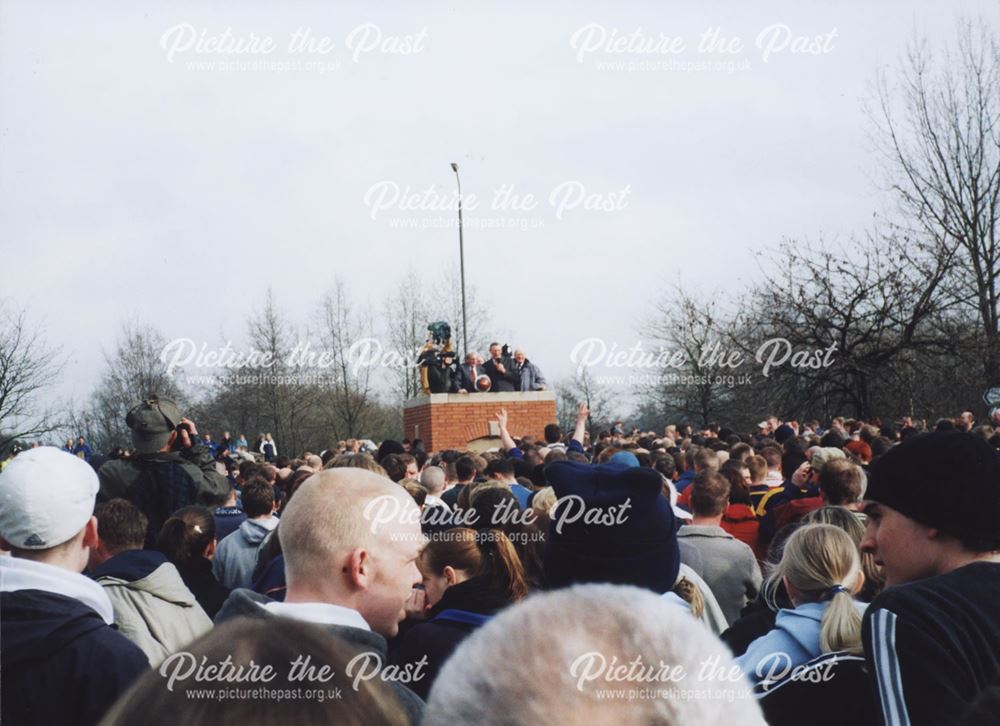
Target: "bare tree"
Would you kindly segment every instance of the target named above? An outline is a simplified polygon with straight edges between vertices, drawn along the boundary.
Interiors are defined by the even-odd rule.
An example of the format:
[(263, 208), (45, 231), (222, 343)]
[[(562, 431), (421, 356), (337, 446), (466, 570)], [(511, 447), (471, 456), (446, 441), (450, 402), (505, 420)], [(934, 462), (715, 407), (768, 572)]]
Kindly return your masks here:
[(925, 234), (943, 257), (955, 257), (957, 298), (976, 309), (982, 332), (981, 366), (985, 384), (1000, 383), (1000, 251), (996, 238), (1000, 203), (1000, 45), (988, 24), (976, 27), (967, 20), (960, 24), (956, 46), (935, 59), (925, 41), (914, 41), (892, 84), (885, 73), (879, 77), (872, 116), (876, 126), (876, 139), (885, 161), (885, 174), (909, 225)]
[(321, 338), (325, 351), (330, 357), (329, 365), (321, 369), (331, 376), (326, 388), (331, 397), (331, 406), (324, 409), (331, 434), (341, 439), (366, 435), (375, 401), (372, 382), (374, 351), (369, 349), (376, 344), (372, 319), (368, 311), (359, 309), (351, 302), (346, 286), (342, 280), (337, 279), (322, 301), (320, 309), (322, 324)]
[[(430, 306), (437, 319), (448, 321), (451, 326), (453, 345), (456, 350), (460, 350), (463, 344), (461, 282), (457, 266), (440, 272), (438, 280), (434, 285), (435, 294), (432, 298)], [(485, 356), (487, 347), (490, 341), (486, 334), (490, 324), (489, 310), (481, 304), (476, 285), (467, 282), (466, 289), (466, 314), (469, 348)], [(460, 353), (463, 357), (469, 351), (461, 350)]]
[(15, 441), (22, 438), (42, 436), (57, 429), (60, 423), (52, 412), (44, 407), (41, 396), (59, 377), (64, 366), (61, 351), (48, 345), (40, 331), (32, 328), (24, 310), (12, 310), (6, 303), (0, 302), (0, 451), (4, 451)]
[(719, 378), (723, 370), (720, 358), (726, 359), (726, 347), (731, 339), (729, 318), (722, 309), (722, 299), (714, 293), (701, 299), (677, 284), (657, 306), (656, 317), (648, 323), (645, 332), (666, 351), (683, 354), (684, 365), (678, 367), (666, 366), (658, 371), (662, 381), (642, 386), (645, 398), (653, 397), (664, 418), (694, 418), (704, 426), (725, 412), (732, 397), (732, 388)]
[(262, 309), (248, 321), (249, 340), (253, 349), (264, 354), (269, 365), (247, 371), (251, 384), (241, 386), (246, 402), (252, 402), (256, 416), (254, 420), (260, 433), (271, 433), (280, 450), (294, 454), (303, 451), (307, 436), (306, 429), (316, 402), (316, 388), (309, 380), (307, 366), (293, 367), (290, 360), (292, 353), (299, 342), (294, 326), (281, 313), (269, 289)]
[(132, 320), (123, 322), (114, 353), (104, 353), (105, 370), (86, 410), (75, 417), (76, 424), (98, 449), (106, 450), (116, 446), (130, 446), (130, 436), (125, 420), (128, 411), (140, 401), (154, 395), (170, 398), (183, 405), (187, 399), (177, 381), (168, 373), (166, 365), (160, 357), (167, 341), (155, 327)]
[[(785, 242), (772, 253), (765, 283), (757, 285), (741, 303), (733, 329), (739, 332), (733, 339), (748, 356), (756, 358), (764, 341), (785, 341), (768, 350), (762, 363), (780, 346), (783, 360), (758, 381), (752, 400), (764, 411), (774, 410), (786, 419), (810, 414), (825, 417), (841, 413), (870, 418), (882, 406), (897, 407), (901, 404), (886, 395), (900, 379), (908, 375), (913, 357), (945, 355), (955, 350), (943, 329), (947, 307), (940, 294), (941, 280), (949, 273), (949, 256), (903, 260), (883, 253), (884, 249), (900, 243), (867, 237), (853, 242), (845, 248), (803, 241)], [(803, 364), (794, 365), (789, 358), (792, 352), (804, 354)]]
[(400, 401), (419, 395), (421, 390), (419, 372), (416, 366), (416, 358), (428, 335), (427, 325), (434, 320), (430, 301), (414, 271), (410, 269), (396, 285), (394, 294), (386, 300), (382, 312), (385, 323), (387, 349), (393, 361), (400, 364), (390, 367), (390, 374), (394, 391)]

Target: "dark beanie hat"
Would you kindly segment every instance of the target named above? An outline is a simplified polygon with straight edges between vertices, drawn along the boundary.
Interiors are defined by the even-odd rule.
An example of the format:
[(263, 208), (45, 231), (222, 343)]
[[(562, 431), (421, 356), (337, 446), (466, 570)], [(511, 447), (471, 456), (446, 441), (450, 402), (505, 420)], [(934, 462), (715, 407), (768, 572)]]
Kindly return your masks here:
[[(567, 460), (554, 462), (546, 466), (545, 473), (559, 501), (552, 513), (545, 555), (545, 575), (550, 588), (558, 588), (577, 583), (608, 583), (633, 585), (664, 593), (674, 587), (680, 564), (674, 516), (670, 503), (662, 494), (662, 476), (653, 469), (641, 467), (625, 468), (612, 465), (592, 465)], [(567, 501), (563, 497), (577, 497)]]
[(979, 436), (957, 431), (947, 431), (916, 435), (893, 447), (871, 465), (865, 499), (881, 503), (926, 526), (936, 528), (952, 536), (984, 537), (990, 539), (1000, 538), (1000, 454)]
[(781, 444), (788, 439), (796, 436), (793, 428), (786, 424), (782, 424), (775, 430), (773, 437), (777, 443)]
[(377, 461), (381, 462), (385, 457), (391, 454), (401, 454), (405, 453), (405, 448), (399, 441), (389, 439), (382, 442), (378, 449), (377, 456)]

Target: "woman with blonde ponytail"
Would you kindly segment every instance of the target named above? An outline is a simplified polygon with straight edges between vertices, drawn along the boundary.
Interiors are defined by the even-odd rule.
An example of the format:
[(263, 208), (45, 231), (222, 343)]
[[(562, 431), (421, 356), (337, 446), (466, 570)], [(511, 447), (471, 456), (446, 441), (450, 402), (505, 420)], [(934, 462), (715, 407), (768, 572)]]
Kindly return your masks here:
[(793, 669), (824, 653), (842, 651), (861, 654), (861, 626), (865, 605), (853, 599), (865, 583), (857, 546), (848, 534), (838, 527), (827, 524), (809, 524), (798, 529), (788, 538), (780, 561), (770, 574), (768, 580), (769, 589), (781, 581), (795, 608), (778, 610), (774, 629), (751, 643), (745, 654), (736, 660), (752, 683), (778, 680), (791, 674)]
[(423, 577), (422, 588), (424, 603), (417, 615), (417, 624), (407, 629), (404, 623), (400, 649), (392, 655), (392, 662), (398, 664), (415, 664), (426, 658), (422, 679), (407, 686), (426, 700), (437, 672), (461, 641), (498, 611), (523, 598), (528, 592), (527, 578), (516, 549), (508, 536), (498, 529), (454, 528), (443, 532), (425, 546), (417, 560), (418, 567)]

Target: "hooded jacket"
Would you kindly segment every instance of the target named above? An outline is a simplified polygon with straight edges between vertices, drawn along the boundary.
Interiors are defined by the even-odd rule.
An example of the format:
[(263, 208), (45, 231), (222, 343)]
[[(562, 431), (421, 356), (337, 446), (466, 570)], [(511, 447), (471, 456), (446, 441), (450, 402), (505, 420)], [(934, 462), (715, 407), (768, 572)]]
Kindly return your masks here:
[[(751, 643), (744, 654), (734, 660), (752, 684), (757, 684), (769, 677), (773, 680), (782, 675), (790, 674), (791, 669), (806, 663), (821, 654), (820, 637), (822, 618), (829, 604), (829, 601), (804, 603), (793, 609), (780, 609), (777, 614), (774, 629)], [(868, 604), (854, 601), (855, 606), (862, 616)]]
[(212, 622), (183, 581), (175, 566), (161, 552), (145, 550), (128, 550), (113, 557), (94, 569), (91, 575), (104, 589), (111, 601), (119, 630), (145, 653), (151, 666), (155, 667), (170, 654), (180, 649), (212, 628)]
[[(414, 692), (426, 699), (441, 667), (463, 640), (492, 615), (512, 603), (505, 594), (496, 592), (489, 588), (484, 578), (475, 577), (445, 589), (441, 598), (428, 613), (427, 620), (415, 625), (407, 631), (398, 650), (393, 655), (392, 662), (396, 664), (417, 663), (422, 657), (427, 657), (426, 676), (411, 686)], [(482, 617), (466, 617), (477, 614)]]
[[(221, 623), (233, 618), (248, 617), (269, 619), (281, 617), (268, 611), (264, 606), (274, 601), (267, 597), (247, 589), (238, 589), (233, 591), (216, 618), (216, 623)], [(376, 654), (383, 664), (387, 664), (387, 643), (383, 635), (358, 627), (325, 624), (321, 626), (358, 653), (367, 652)], [(425, 705), (422, 699), (400, 682), (387, 681), (396, 694), (400, 705), (405, 712), (411, 724), (419, 724)]]
[(272, 516), (265, 519), (248, 519), (241, 524), (238, 530), (219, 541), (213, 560), (213, 572), (218, 580), (226, 587), (231, 589), (252, 587), (253, 574), (257, 564), (258, 550), (266, 538), (277, 526), (279, 521), (277, 517)]
[(20, 725), (95, 724), (120, 695), (148, 668), (148, 662), (141, 650), (113, 628), (111, 606), (100, 587), (83, 576), (43, 564), (0, 556), (0, 652), (0, 722)]

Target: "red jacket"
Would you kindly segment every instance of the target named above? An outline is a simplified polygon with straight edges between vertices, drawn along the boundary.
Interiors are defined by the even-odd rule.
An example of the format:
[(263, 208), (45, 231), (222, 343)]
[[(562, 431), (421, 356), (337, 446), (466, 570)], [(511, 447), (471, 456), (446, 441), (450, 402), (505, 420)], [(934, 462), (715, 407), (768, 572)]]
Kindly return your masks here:
[(774, 531), (776, 532), (786, 525), (796, 522), (803, 518), (808, 513), (823, 507), (825, 503), (821, 497), (808, 497), (793, 500), (776, 508), (773, 514), (775, 527)]
[(722, 515), (721, 528), (737, 539), (745, 543), (757, 553), (759, 523), (752, 507), (746, 504), (730, 504)]

